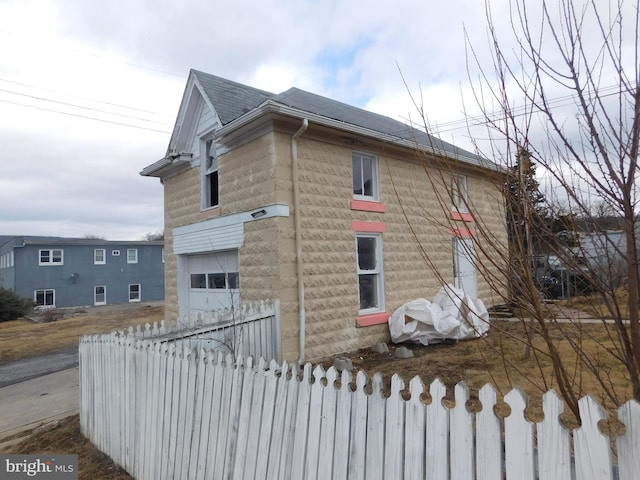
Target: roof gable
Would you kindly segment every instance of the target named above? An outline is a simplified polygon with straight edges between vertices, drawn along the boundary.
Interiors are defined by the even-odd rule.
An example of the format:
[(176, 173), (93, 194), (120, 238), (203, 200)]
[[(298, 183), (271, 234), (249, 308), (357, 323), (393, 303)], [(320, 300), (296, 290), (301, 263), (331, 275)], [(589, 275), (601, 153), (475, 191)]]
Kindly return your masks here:
[(225, 125), (260, 105), (264, 101), (274, 96), (274, 94), (216, 76), (192, 69), (191, 73), (197, 80), (202, 89), (203, 93), (217, 113), (222, 125)]

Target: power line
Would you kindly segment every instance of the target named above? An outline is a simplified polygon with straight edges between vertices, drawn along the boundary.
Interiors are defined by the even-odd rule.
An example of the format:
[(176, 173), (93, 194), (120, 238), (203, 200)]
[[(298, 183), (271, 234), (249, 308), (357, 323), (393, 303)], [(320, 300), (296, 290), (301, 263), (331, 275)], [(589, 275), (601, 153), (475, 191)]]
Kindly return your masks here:
[(129, 124), (107, 120), (83, 115), (66, 112), (58, 110), (48, 109), (32, 105), (24, 104), (7, 100), (0, 99), (0, 102), (6, 103), (29, 108), (50, 112), (65, 115), (112, 124), (117, 125), (133, 128), (155, 132), (166, 134), (170, 134), (170, 131), (166, 131), (145, 127)]
[(49, 102), (66, 106), (102, 113), (146, 122), (157, 123), (157, 124), (171, 126), (171, 124), (135, 116), (103, 110), (71, 103), (48, 99), (31, 95), (8, 90), (4, 89), (0, 89), (0, 92), (3, 92), (19, 96), (30, 98), (41, 101)]
[(171, 115), (166, 114), (124, 105), (116, 103), (104, 101), (92, 98), (59, 91), (57, 90), (49, 89), (28, 84), (11, 80), (0, 78), (0, 81), (13, 84), (44, 91), (54, 93), (77, 98), (94, 102), (127, 109), (162, 116), (171, 117)]

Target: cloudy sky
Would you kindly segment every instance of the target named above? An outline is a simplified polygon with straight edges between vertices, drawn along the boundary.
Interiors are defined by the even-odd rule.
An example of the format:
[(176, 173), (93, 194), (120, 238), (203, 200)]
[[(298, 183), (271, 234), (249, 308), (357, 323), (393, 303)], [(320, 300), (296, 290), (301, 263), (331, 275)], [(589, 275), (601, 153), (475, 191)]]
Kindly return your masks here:
[[(373, 1), (307, 0), (0, 0), (0, 235), (102, 236), (108, 239), (140, 239), (147, 233), (163, 230), (162, 187), (158, 179), (141, 177), (139, 171), (164, 156), (190, 67), (277, 93), (294, 86), (403, 120), (416, 115), (399, 71), (415, 94), (420, 87), (430, 123), (440, 128), (440, 137), (469, 148), (460, 93), (467, 82), (463, 28), (467, 29), (474, 43), (487, 43), (483, 1), (469, 0), (428, 1), (418, 0)], [(495, 0), (493, 10), (500, 11), (502, 1)]]

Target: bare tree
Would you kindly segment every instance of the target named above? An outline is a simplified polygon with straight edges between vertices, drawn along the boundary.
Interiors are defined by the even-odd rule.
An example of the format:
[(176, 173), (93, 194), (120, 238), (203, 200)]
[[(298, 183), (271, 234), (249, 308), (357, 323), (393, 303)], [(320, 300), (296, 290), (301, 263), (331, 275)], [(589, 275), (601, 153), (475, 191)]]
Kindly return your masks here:
[[(599, 385), (603, 402), (617, 406), (632, 397), (640, 401), (640, 286), (638, 241), (636, 237), (638, 154), (640, 143), (640, 2), (602, 2), (594, 0), (509, 1), (509, 21), (503, 22), (505, 11), (494, 17), (490, 0), (485, 0), (490, 61), (484, 61), (475, 41), (469, 38), (467, 60), (472, 96), (481, 114), (469, 114), (469, 133), (480, 156), (497, 161), (504, 169), (494, 179), (505, 205), (505, 227), (510, 235), (507, 244), (496, 240), (494, 224), (486, 223), (472, 195), (466, 201), (465, 210), (472, 213), (476, 235), (476, 269), (491, 285), (492, 291), (514, 306), (524, 331), (520, 337), (542, 374), (539, 389), (557, 388), (575, 417), (579, 417), (578, 400), (586, 393), (585, 377)], [(590, 314), (601, 321), (604, 339), (578, 321), (560, 322), (561, 313), (546, 303), (536, 264), (541, 253), (553, 257), (565, 267), (567, 291), (579, 294), (578, 281), (585, 282), (595, 295)], [(448, 176), (451, 167), (432, 153), (418, 150), (416, 154), (424, 160), (424, 171), (446, 214), (458, 195)], [(580, 228), (595, 233), (599, 243), (595, 250), (599, 263), (590, 262)], [(602, 226), (603, 211), (610, 217), (618, 217), (623, 240), (609, 236)], [(425, 130), (431, 130), (421, 98), (411, 95)], [(425, 261), (444, 284), (448, 280), (429, 260), (428, 247), (419, 244)], [(575, 353), (570, 358), (560, 353), (559, 343), (569, 344)], [(518, 369), (518, 361), (502, 352), (505, 366)], [(629, 387), (613, 380), (612, 372), (623, 372)], [(540, 180), (545, 201), (530, 188)], [(585, 347), (587, 340), (598, 345), (596, 350)], [(538, 168), (533, 176), (529, 170), (531, 163)], [(409, 208), (402, 207), (410, 225)], [(396, 190), (398, 198), (407, 194)], [(531, 342), (534, 336), (543, 342)]]
[[(474, 97), (491, 138), (489, 151), (479, 141), (475, 144), (489, 158), (513, 159), (525, 148), (557, 196), (568, 204), (571, 212), (588, 222), (597, 223), (598, 203), (621, 217), (626, 265), (626, 289), (617, 288), (620, 282), (611, 282), (606, 269), (585, 267), (581, 260), (581, 252), (568, 248), (553, 235), (547, 247), (561, 258), (569, 268), (580, 269), (588, 278), (614, 322), (606, 324), (610, 342), (607, 352), (618, 368), (626, 370), (635, 400), (640, 400), (640, 282), (638, 266), (638, 243), (636, 239), (638, 154), (640, 135), (639, 2), (602, 2), (594, 0), (561, 0), (534, 2), (511, 0), (510, 5), (510, 26), (504, 38), (488, 1), (486, 7), (490, 45), (493, 61), (488, 68), (472, 41), (468, 41), (468, 62)], [(576, 388), (571, 371), (576, 367), (558, 356), (555, 337), (549, 332), (553, 318), (543, 306), (533, 274), (526, 261), (518, 263), (515, 293), (525, 313), (536, 320), (536, 330), (545, 340), (546, 352), (553, 360), (554, 376), (561, 393), (575, 414), (580, 391)], [(567, 333), (563, 339), (572, 342), (581, 366), (593, 374), (616, 405), (622, 403), (624, 394), (615, 390), (598, 360), (581, 348), (581, 343)], [(515, 248), (521, 259), (527, 259), (527, 241), (515, 240)], [(547, 231), (549, 227), (530, 217), (525, 219), (532, 228)], [(604, 252), (614, 245), (604, 242)]]

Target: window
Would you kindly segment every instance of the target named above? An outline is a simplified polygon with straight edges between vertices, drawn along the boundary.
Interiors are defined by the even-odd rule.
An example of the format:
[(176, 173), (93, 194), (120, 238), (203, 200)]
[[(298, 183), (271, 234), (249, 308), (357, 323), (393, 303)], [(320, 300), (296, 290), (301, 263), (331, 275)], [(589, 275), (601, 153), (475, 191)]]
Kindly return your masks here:
[(104, 249), (95, 249), (94, 252), (94, 264), (106, 264), (106, 250)]
[(452, 176), (451, 192), (453, 204), (453, 211), (461, 213), (468, 213), (467, 179), (467, 177), (462, 175), (454, 174)]
[(203, 175), (202, 185), (203, 195), (203, 208), (215, 207), (219, 205), (219, 188), (218, 169), (219, 171), (218, 159), (215, 150), (215, 146), (210, 138), (204, 142), (204, 160), (201, 164)]
[(94, 289), (94, 305), (102, 305), (106, 304), (106, 287), (104, 286), (95, 286)]
[(112, 256), (120, 256), (120, 251), (118, 250), (112, 250)]
[(237, 272), (226, 273), (222, 272), (215, 273), (208, 273), (208, 289), (239, 289), (239, 273)]
[(43, 249), (39, 251), (39, 265), (63, 265), (63, 249)]
[(379, 199), (378, 188), (378, 163), (376, 157), (369, 155), (354, 153), (352, 154), (353, 176), (353, 190), (354, 198), (364, 200), (376, 201)]
[(359, 296), (360, 314), (364, 314), (378, 312), (384, 310), (384, 296), (382, 262), (382, 240), (380, 234), (356, 234), (357, 246), (357, 268), (359, 287)]
[(190, 288), (195, 289), (205, 289), (207, 284), (206, 279), (206, 274), (202, 273), (197, 273), (199, 274), (191, 274), (190, 277)]
[(140, 289), (140, 284), (129, 284), (129, 302), (138, 302), (141, 300)]
[(55, 306), (55, 289), (40, 289), (34, 291), (34, 301), (37, 306), (51, 306), (51, 307)]
[(131, 264), (138, 263), (138, 249), (127, 249), (127, 263)]

